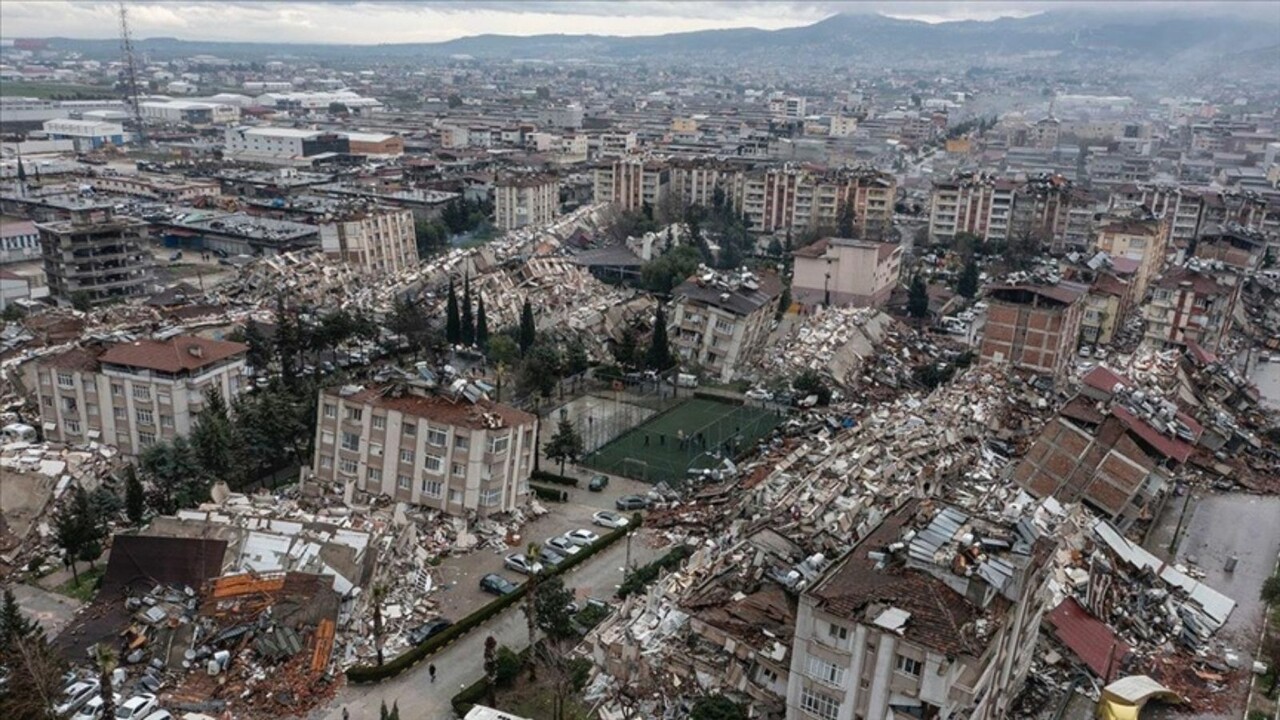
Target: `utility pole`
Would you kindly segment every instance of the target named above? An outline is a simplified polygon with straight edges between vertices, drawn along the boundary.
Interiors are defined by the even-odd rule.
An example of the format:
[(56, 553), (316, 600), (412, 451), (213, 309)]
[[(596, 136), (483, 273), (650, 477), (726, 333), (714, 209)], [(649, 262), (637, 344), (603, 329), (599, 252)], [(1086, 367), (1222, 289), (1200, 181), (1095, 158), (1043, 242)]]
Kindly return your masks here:
[(147, 142), (139, 104), (138, 71), (137, 62), (130, 33), (126, 3), (121, 0), (118, 7), (120, 27), (121, 48), (125, 65), (125, 88), (126, 96), (125, 100), (137, 135), (137, 144), (139, 148), (144, 148)]

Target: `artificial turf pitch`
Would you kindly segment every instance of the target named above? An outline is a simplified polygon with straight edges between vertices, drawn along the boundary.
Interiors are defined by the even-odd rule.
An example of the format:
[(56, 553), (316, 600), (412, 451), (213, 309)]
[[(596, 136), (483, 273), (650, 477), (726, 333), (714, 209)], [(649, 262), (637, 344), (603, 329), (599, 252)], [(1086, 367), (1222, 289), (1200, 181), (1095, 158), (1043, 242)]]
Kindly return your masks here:
[[(770, 432), (782, 419), (772, 411), (701, 398), (692, 398), (669, 410), (653, 417), (604, 445), (585, 458), (583, 464), (603, 471), (647, 481), (675, 483), (685, 478), (689, 469), (717, 467), (721, 461), (715, 455), (734, 457)], [(686, 439), (683, 445), (679, 439), (681, 431)]]

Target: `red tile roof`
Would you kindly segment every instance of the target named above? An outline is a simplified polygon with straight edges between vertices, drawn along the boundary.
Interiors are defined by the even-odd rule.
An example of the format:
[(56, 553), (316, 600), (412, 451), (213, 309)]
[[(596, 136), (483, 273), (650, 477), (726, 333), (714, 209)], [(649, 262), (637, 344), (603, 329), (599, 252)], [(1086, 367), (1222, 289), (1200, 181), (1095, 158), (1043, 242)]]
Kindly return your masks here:
[(1180, 463), (1184, 463), (1194, 450), (1192, 446), (1175, 437), (1171, 437), (1158, 431), (1148, 423), (1121, 406), (1115, 404), (1111, 409), (1112, 415), (1118, 418), (1127, 428), (1162, 455), (1175, 460)]
[(1084, 376), (1081, 381), (1086, 385), (1110, 394), (1114, 391), (1116, 385), (1132, 386), (1133, 382), (1127, 378), (1100, 364)]
[(533, 414), (525, 412), (513, 407), (488, 400), (481, 400), (473, 404), (465, 399), (454, 400), (442, 395), (423, 395), (409, 393), (396, 397), (386, 393), (387, 386), (372, 386), (343, 398), (336, 389), (326, 390), (327, 395), (340, 398), (349, 403), (364, 403), (455, 426), (482, 429), (488, 428), (483, 415), (490, 414), (497, 416), (502, 422), (502, 428), (532, 424), (536, 418)]
[(103, 363), (122, 365), (172, 373), (197, 370), (234, 356), (247, 352), (248, 346), (240, 343), (207, 339), (193, 336), (184, 336), (162, 341), (144, 340), (112, 346), (98, 358)]
[(1045, 616), (1048, 623), (1054, 630), (1054, 635), (1088, 666), (1095, 674), (1106, 682), (1116, 675), (1123, 659), (1130, 651), (1130, 646), (1117, 637), (1110, 627), (1093, 616), (1074, 599), (1069, 597)]

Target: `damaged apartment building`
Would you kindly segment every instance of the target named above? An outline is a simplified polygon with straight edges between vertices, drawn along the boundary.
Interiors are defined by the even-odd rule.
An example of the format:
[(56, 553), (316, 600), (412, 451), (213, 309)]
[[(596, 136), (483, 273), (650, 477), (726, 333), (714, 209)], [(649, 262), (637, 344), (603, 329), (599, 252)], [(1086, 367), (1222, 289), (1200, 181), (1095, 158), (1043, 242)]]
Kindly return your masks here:
[(529, 492), (528, 480), (533, 469), (538, 420), (535, 415), (489, 400), (480, 387), (460, 379), (447, 389), (415, 380), (368, 386), (348, 386), (320, 390), (313, 470), (316, 482), (342, 486), (350, 499), (352, 490), (437, 509), (456, 516), (472, 511), (482, 516), (512, 511), (522, 505)]
[(673, 290), (674, 309), (668, 321), (670, 338), (677, 354), (686, 361), (696, 363), (707, 374), (724, 382), (731, 380), (743, 367), (752, 353), (763, 346), (768, 334), (782, 287), (781, 281), (775, 273), (767, 272), (757, 275), (747, 271), (735, 273), (720, 273), (703, 267), (693, 276)]

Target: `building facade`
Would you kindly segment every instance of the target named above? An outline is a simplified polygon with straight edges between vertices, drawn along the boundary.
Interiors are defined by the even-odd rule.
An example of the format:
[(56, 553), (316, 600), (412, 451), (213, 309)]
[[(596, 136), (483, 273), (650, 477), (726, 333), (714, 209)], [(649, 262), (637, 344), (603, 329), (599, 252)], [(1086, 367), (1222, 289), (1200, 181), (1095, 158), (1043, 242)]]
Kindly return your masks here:
[(635, 158), (625, 158), (597, 168), (594, 172), (595, 201), (599, 203), (611, 203), (624, 212), (640, 211), (646, 204), (654, 208), (669, 190), (670, 172), (664, 164)]
[(989, 305), (980, 348), (981, 362), (1003, 364), (1056, 378), (1065, 377), (1079, 339), (1086, 287), (1064, 282), (1057, 285), (1011, 285), (992, 287), (987, 297)]
[(457, 516), (473, 511), (481, 516), (512, 511), (526, 501), (538, 433), (536, 416), (486, 399), (453, 398), (414, 388), (377, 386), (368, 388), (348, 387), (321, 390), (319, 399), (313, 471), (319, 481), (348, 483), (361, 491), (440, 510)]
[(127, 455), (137, 455), (153, 444), (189, 434), (209, 389), (220, 393), (229, 404), (245, 386), (246, 345), (191, 336), (181, 336), (162, 341), (146, 340), (103, 346), (77, 347), (32, 363), (30, 386), (36, 389), (45, 439), (73, 444), (95, 441), (115, 446)]
[(1228, 335), (1232, 326), (1234, 313), (1242, 291), (1242, 277), (1237, 273), (1224, 267), (1217, 267), (1192, 259), (1185, 265), (1172, 267), (1154, 281), (1150, 301), (1141, 307), (1146, 323), (1145, 337), (1158, 346), (1184, 346), (1191, 340), (1210, 352), (1218, 352), (1222, 342)]
[(1095, 242), (1096, 250), (1105, 252), (1113, 258), (1123, 258), (1137, 262), (1137, 268), (1130, 287), (1132, 294), (1130, 301), (1138, 304), (1145, 298), (1150, 282), (1160, 270), (1165, 260), (1169, 232), (1166, 220), (1137, 210), (1124, 217), (1111, 217), (1100, 224)]
[(0, 265), (33, 260), (40, 258), (41, 248), (38, 231), (34, 222), (26, 220), (10, 220), (6, 217), (0, 224)]
[(821, 239), (809, 246), (795, 252), (791, 293), (793, 301), (809, 306), (883, 306), (899, 281), (903, 251), (901, 245), (832, 237)]
[(408, 209), (372, 208), (357, 211), (320, 226), (321, 247), (328, 258), (377, 273), (397, 273), (414, 268), (419, 264), (413, 213)]
[(499, 178), (495, 184), (495, 225), (502, 230), (510, 230), (527, 226), (536, 226), (548, 223), (558, 215), (559, 205), (559, 180), (553, 175), (525, 175)]
[(748, 273), (741, 276), (693, 277), (673, 290), (673, 311), (669, 319), (668, 337), (682, 361), (696, 364), (708, 376), (726, 383), (765, 342), (776, 308), (777, 299), (782, 289), (781, 281), (775, 274), (766, 273), (756, 277)]
[(1046, 601), (1047, 561), (1053, 542), (1036, 534), (1031, 523), (1012, 524), (972, 517), (956, 508), (914, 499), (893, 512), (801, 594), (793, 644), (786, 714), (787, 720), (867, 720), (896, 717), (991, 720), (1005, 717), (1029, 670)]
[(74, 144), (77, 152), (86, 152), (101, 148), (107, 145), (120, 146), (125, 143), (126, 137), (123, 126), (119, 124), (92, 120), (62, 119), (53, 119), (43, 123), (44, 132), (53, 140), (71, 140)]
[(146, 247), (146, 223), (138, 219), (114, 215), (113, 206), (88, 204), (71, 208), (69, 220), (38, 224), (42, 256), (50, 295), (61, 303), (69, 303), (80, 297), (95, 304), (138, 296), (148, 292), (152, 279), (152, 258)]

